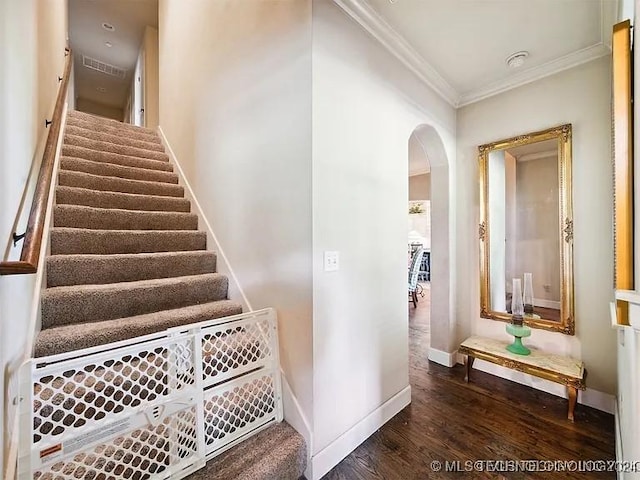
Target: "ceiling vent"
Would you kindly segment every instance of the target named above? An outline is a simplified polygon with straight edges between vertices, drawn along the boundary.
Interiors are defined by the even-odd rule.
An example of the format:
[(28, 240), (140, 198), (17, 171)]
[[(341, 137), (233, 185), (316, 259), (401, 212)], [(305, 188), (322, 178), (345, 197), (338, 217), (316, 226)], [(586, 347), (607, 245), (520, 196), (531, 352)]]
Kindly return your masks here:
[(88, 68), (98, 71), (105, 74), (119, 78), (124, 79), (126, 75), (126, 70), (106, 63), (100, 61), (90, 57), (83, 55), (83, 65)]

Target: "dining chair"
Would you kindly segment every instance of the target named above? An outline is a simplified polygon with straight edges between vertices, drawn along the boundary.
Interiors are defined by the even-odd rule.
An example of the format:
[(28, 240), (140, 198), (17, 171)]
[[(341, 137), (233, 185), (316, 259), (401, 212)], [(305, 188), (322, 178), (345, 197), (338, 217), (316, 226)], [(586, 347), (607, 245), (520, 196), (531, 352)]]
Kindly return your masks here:
[(418, 279), (420, 271), (420, 267), (422, 259), (424, 252), (424, 248), (418, 248), (413, 254), (409, 268), (408, 275), (408, 291), (411, 296), (412, 302), (415, 309), (418, 301), (417, 295)]

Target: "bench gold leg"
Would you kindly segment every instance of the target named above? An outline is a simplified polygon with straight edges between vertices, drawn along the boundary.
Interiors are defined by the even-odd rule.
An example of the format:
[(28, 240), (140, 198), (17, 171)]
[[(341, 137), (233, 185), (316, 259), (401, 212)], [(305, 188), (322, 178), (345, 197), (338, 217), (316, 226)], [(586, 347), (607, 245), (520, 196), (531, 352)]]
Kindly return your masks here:
[(567, 389), (568, 397), (568, 418), (572, 423), (574, 420), (574, 414), (575, 408), (577, 401), (578, 389), (574, 387), (569, 387), (568, 385)]
[(471, 355), (467, 355), (465, 362), (466, 369), (465, 380), (468, 383), (470, 379), (470, 375), (474, 359)]

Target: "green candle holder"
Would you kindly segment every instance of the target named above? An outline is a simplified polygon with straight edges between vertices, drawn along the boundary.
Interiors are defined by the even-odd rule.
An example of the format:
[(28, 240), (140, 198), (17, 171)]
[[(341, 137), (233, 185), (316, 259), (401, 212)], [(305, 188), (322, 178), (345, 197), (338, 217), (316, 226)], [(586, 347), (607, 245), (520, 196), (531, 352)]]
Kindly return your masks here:
[(528, 326), (524, 325), (521, 326), (512, 324), (506, 324), (506, 331), (510, 334), (514, 336), (514, 342), (505, 348), (512, 353), (519, 355), (528, 355), (532, 352), (522, 344), (522, 338), (529, 337), (531, 334), (531, 330)]

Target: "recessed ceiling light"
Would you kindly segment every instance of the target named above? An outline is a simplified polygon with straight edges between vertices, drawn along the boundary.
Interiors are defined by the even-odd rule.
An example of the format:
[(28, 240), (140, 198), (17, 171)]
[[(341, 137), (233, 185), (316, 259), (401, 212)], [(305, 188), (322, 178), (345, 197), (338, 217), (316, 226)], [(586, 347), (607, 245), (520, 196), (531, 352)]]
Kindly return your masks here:
[(507, 65), (512, 68), (516, 68), (520, 67), (524, 64), (526, 59), (529, 55), (529, 52), (525, 51), (521, 51), (513, 54), (509, 56), (506, 60)]
[(111, 32), (115, 31), (115, 27), (111, 24), (107, 22), (103, 22), (102, 24), (102, 28), (106, 30)]
[(106, 88), (104, 87), (97, 87), (96, 90), (102, 93), (105, 93), (106, 92)]
[(107, 41), (106, 43), (105, 41), (105, 46), (109, 48), (110, 48), (114, 45), (111, 42)]

